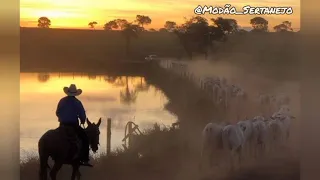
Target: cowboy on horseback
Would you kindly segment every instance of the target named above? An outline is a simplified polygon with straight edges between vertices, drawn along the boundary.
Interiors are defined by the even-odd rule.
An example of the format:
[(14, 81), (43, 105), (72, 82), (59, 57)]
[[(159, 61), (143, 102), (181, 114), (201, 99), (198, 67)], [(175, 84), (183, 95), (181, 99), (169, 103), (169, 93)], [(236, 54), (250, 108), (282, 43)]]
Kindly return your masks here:
[(62, 126), (73, 127), (75, 130), (78, 136), (81, 140), (83, 145), (82, 148), (80, 155), (80, 163), (83, 165), (92, 166), (89, 162), (89, 141), (84, 129), (79, 126), (79, 118), (82, 125), (86, 122), (86, 115), (85, 110), (80, 100), (75, 97), (78, 96), (82, 93), (82, 90), (77, 88), (75, 84), (72, 84), (68, 87), (64, 87), (63, 90), (67, 96), (63, 97), (59, 102), (57, 107), (56, 114), (60, 123), (60, 127)]

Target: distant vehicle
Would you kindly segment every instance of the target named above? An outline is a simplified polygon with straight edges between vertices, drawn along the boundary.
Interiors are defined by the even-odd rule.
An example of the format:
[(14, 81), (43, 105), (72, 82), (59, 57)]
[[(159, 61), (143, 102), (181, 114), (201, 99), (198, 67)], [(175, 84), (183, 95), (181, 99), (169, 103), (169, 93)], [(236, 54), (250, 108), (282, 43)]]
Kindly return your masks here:
[(146, 61), (152, 61), (157, 60), (160, 58), (156, 55), (149, 55), (146, 57), (145, 58)]

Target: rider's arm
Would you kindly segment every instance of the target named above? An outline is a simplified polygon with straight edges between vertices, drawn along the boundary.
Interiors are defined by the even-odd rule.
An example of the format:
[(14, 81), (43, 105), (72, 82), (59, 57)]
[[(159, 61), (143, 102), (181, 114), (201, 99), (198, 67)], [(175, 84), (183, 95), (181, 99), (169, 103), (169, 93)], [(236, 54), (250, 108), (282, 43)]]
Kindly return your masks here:
[(78, 101), (78, 115), (82, 125), (83, 124), (84, 124), (86, 120), (86, 113), (84, 108), (81, 102), (82, 101)]
[(56, 116), (59, 118), (60, 111), (61, 101), (62, 100), (60, 100), (57, 106), (56, 112)]

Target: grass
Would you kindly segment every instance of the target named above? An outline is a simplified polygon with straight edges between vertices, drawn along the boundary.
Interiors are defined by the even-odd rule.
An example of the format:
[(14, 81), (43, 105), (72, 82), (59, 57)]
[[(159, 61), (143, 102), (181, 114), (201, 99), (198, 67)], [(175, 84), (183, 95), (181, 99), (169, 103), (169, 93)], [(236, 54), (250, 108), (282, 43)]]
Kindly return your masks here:
[[(106, 67), (108, 63), (117, 62), (121, 60), (127, 60), (125, 56), (125, 40), (121, 32), (117, 31), (105, 32), (107, 31), (83, 30), (57, 29), (21, 28), (20, 35), (20, 41), (21, 47), (20, 51), (21, 59), (21, 69), (25, 70), (29, 68), (44, 67), (48, 69), (56, 67), (77, 67), (85, 72), (90, 66), (94, 69), (100, 69)], [(245, 66), (251, 71), (263, 71), (263, 73), (274, 74), (277, 76), (283, 76), (292, 77), (298, 74), (297, 72), (300, 62), (298, 58), (300, 40), (299, 42), (299, 33), (245, 33), (247, 34), (231, 35), (226, 43), (216, 43), (212, 53), (212, 58), (215, 60), (229, 61), (244, 67)], [(185, 56), (184, 50), (180, 44), (178, 39), (173, 33), (163, 32), (142, 32), (138, 38), (132, 40), (131, 48), (132, 54), (130, 58), (140, 60), (150, 54), (157, 54), (163, 57), (174, 57)]]
[[(150, 179), (157, 180), (188, 180), (201, 179), (198, 169), (199, 152), (192, 152), (185, 146), (180, 129), (161, 128), (157, 123), (153, 128), (145, 131), (142, 135), (138, 135), (135, 139), (135, 143), (145, 144), (138, 149), (134, 149), (131, 151), (125, 151), (121, 149), (117, 149), (108, 156), (102, 153), (99, 157), (92, 160), (94, 167), (90, 168), (83, 167), (81, 170), (83, 180), (105, 179), (116, 180), (129, 179), (146, 180)], [(206, 176), (206, 180), (298, 180), (300, 175), (299, 172), (299, 162), (295, 159), (286, 158), (280, 157), (266, 158), (261, 160), (256, 164), (252, 165), (248, 165), (231, 174), (223, 170), (212, 175)], [(21, 180), (28, 179), (37, 179), (38, 167), (38, 158), (33, 156), (26, 161), (20, 164), (20, 172)], [(61, 169), (58, 175), (59, 180), (70, 179), (71, 171), (71, 167), (65, 166)], [(141, 156), (135, 156), (133, 151), (138, 151), (144, 155)]]
[[(145, 144), (138, 149), (132, 148), (135, 150), (129, 151), (125, 151), (121, 149), (114, 150), (111, 155), (107, 156), (105, 154), (101, 154), (98, 158), (93, 159), (94, 168), (80, 168), (83, 175), (83, 179), (97, 179), (101, 178), (106, 179), (163, 179), (167, 177), (173, 176), (174, 170), (177, 166), (183, 153), (176, 151), (181, 149), (179, 143), (177, 143), (179, 130), (171, 130), (167, 128), (159, 129), (159, 125), (155, 125), (154, 128), (145, 131), (143, 135), (138, 135), (135, 139), (135, 143), (140, 144)], [(37, 157), (33, 156), (26, 161), (20, 164), (21, 179), (37, 179), (38, 168), (39, 164)], [(71, 168), (66, 166), (62, 168), (58, 175), (59, 179), (69, 179), (71, 171), (70, 170)], [(142, 156), (135, 156), (133, 151), (138, 151), (144, 155)], [(162, 174), (158, 177), (155, 177), (156, 174)], [(151, 151), (149, 150), (156, 148), (156, 151)], [(154, 143), (149, 143), (153, 141)]]
[(248, 33), (248, 34), (232, 36), (228, 39), (227, 43), (222, 43), (216, 46), (216, 51), (213, 57), (216, 60), (227, 61), (238, 65), (243, 68), (245, 68), (249, 71), (265, 75), (270, 75), (270, 77), (277, 78), (282, 77), (285, 79), (298, 79), (299, 77), (300, 64), (302, 63), (299, 58), (300, 44), (300, 35), (297, 33)]
[[(70, 65), (75, 64), (83, 66), (93, 64), (116, 62), (122, 60), (126, 60), (125, 53), (125, 48), (126, 42), (121, 32), (117, 31), (105, 32), (107, 31), (79, 30), (54, 29), (22, 28), (21, 27), (20, 36), (20, 40), (21, 48), (20, 52), (21, 58), (21, 67), (33, 67), (40, 66), (45, 64), (54, 66), (59, 65)], [(131, 48), (133, 59), (141, 59), (150, 54), (157, 54), (163, 56), (176, 56), (183, 51), (175, 34), (163, 32), (142, 32), (137, 39), (132, 39)]]

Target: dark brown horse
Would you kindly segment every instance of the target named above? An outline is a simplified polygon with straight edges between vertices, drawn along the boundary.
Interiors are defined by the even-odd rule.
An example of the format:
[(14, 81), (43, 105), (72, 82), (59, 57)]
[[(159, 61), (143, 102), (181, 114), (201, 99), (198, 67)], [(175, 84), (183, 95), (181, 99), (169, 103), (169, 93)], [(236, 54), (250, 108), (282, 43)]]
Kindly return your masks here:
[[(80, 166), (80, 148), (82, 147), (81, 142), (73, 128), (60, 126), (60, 127), (56, 129), (48, 130), (40, 139), (38, 143), (38, 149), (40, 161), (40, 167), (39, 176), (40, 180), (47, 180), (47, 169), (50, 168), (48, 164), (48, 159), (50, 156), (55, 163), (51, 169), (50, 174), (51, 180), (56, 180), (56, 176), (61, 167), (65, 164), (71, 165), (73, 169), (72, 171), (71, 180), (75, 180), (77, 178), (79, 180), (81, 175), (79, 170)], [(90, 122), (88, 118), (86, 121), (88, 126), (84, 129), (88, 137), (91, 149), (95, 154), (98, 149), (100, 132), (99, 127), (101, 123), (101, 117), (97, 124)]]

